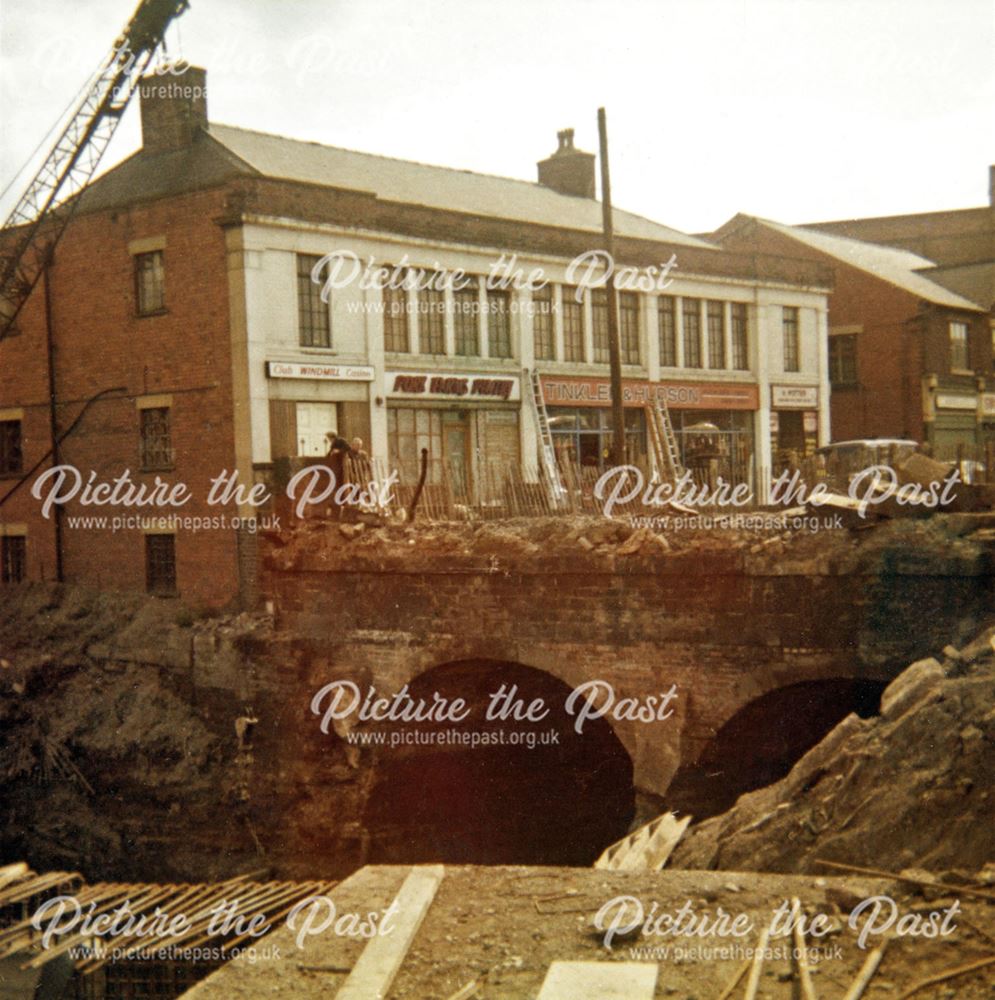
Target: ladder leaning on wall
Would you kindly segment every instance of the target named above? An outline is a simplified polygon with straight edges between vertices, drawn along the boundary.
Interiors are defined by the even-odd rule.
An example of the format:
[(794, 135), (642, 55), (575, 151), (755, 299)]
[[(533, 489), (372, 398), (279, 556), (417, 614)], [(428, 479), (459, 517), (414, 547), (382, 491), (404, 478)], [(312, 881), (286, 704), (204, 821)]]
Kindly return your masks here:
[(659, 474), (663, 480), (676, 482), (684, 473), (683, 467), (667, 403), (657, 396), (646, 408), (649, 436), (655, 462)]
[(538, 371), (525, 369), (525, 373), (529, 381), (532, 409), (538, 431), (539, 459), (549, 485), (550, 499), (555, 507), (562, 506), (565, 501), (565, 490), (558, 466), (550, 428), (548, 415), (543, 397)]

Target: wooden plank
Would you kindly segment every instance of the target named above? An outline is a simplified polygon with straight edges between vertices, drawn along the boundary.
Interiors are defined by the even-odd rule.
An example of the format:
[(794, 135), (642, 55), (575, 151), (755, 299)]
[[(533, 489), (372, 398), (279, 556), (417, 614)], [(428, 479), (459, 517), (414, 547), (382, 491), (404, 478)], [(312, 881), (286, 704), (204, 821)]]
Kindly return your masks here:
[(370, 938), (348, 978), (336, 995), (336, 1000), (384, 1000), (431, 904), (444, 875), (444, 865), (413, 867), (394, 900), (393, 932)]
[(691, 819), (689, 815), (678, 820), (675, 814), (668, 812), (654, 819), (623, 839), (609, 846), (597, 860), (593, 866), (598, 869), (617, 870), (647, 870), (656, 871), (662, 869), (682, 837)]
[(650, 962), (632, 962), (554, 961), (549, 968), (537, 1000), (645, 1000), (651, 1000), (655, 996), (658, 973), (658, 964)]

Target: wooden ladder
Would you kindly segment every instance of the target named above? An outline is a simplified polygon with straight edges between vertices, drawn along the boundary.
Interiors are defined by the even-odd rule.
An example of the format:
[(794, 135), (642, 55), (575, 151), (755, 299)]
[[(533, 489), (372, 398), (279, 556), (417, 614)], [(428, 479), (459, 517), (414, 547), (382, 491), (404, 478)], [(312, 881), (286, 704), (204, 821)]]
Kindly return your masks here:
[(662, 479), (676, 481), (685, 473), (668, 407), (666, 401), (657, 396), (647, 407), (647, 420), (650, 440), (657, 468)]
[(565, 491), (556, 458), (547, 411), (543, 397), (539, 373), (534, 370), (525, 370), (531, 389), (531, 397), (532, 407), (538, 430), (540, 461), (549, 485), (551, 501), (555, 507), (561, 507), (565, 501)]

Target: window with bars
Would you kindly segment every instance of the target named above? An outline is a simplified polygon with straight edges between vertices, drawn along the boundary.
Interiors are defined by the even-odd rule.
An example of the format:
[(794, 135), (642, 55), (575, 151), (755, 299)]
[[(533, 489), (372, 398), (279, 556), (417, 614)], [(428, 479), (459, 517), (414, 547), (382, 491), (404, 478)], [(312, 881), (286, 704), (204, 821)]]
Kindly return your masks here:
[(445, 339), (445, 299), (444, 292), (437, 288), (426, 288), (419, 293), (418, 313), (419, 317), (419, 349), (422, 354), (442, 355), (446, 354)]
[(592, 289), (592, 324), (593, 346), (593, 359), (595, 363), (608, 363), (610, 359), (608, 327), (608, 316), (607, 293), (604, 288)]
[(552, 305), (552, 287), (547, 284), (544, 288), (534, 290), (532, 299), (533, 307), (532, 315), (533, 323), (533, 333), (535, 358), (545, 360), (555, 360), (555, 338)]
[(173, 450), (171, 446), (170, 411), (169, 407), (153, 407), (140, 410), (140, 447), (141, 465), (143, 469), (165, 469), (173, 466)]
[(22, 471), (23, 461), (21, 420), (5, 420), (0, 422), (0, 475), (16, 475)]
[(951, 370), (966, 371), (970, 369), (968, 338), (968, 324), (961, 322), (950, 322), (949, 327), (950, 363)]
[(747, 314), (747, 308), (745, 303), (739, 303), (733, 302), (731, 308), (732, 368), (738, 370), (745, 370), (749, 369)]
[(836, 387), (847, 386), (853, 386), (857, 384), (857, 365), (856, 358), (857, 338), (856, 334), (837, 334), (829, 337), (829, 373), (831, 385)]
[(694, 298), (683, 298), (682, 303), (684, 366), (688, 368), (702, 368), (701, 322), (701, 300)]
[(455, 290), (453, 294), (454, 304), (454, 318), (455, 352), (458, 356), (480, 356), (479, 331), (479, 317), (480, 309), (477, 279), (472, 279), (465, 287)]
[(489, 356), (493, 358), (512, 358), (512, 351), (510, 316), (510, 297), (507, 290), (487, 290), (487, 321)]
[(299, 342), (301, 346), (326, 348), (331, 346), (331, 337), (329, 303), (322, 301), (321, 295), (322, 285), (312, 279), (312, 271), (322, 258), (314, 255), (298, 254), (297, 259), (297, 278), (299, 333)]
[(404, 289), (398, 289), (385, 286), (382, 290), (382, 298), (384, 314), (384, 348), (385, 352), (406, 353), (410, 352), (409, 321), (409, 301), (408, 292)]
[(796, 372), (800, 370), (799, 316), (799, 311), (797, 307), (782, 307), (783, 362), (785, 372)]
[(573, 286), (562, 286), (561, 292), (562, 298), (561, 302), (564, 345), (564, 360), (571, 362), (583, 362), (585, 358), (584, 335), (583, 303), (577, 299), (578, 289)]
[(0, 582), (7, 584), (20, 582), (25, 578), (26, 570), (26, 539), (22, 536), (5, 536), (0, 537)]
[(134, 255), (134, 272), (137, 315), (141, 317), (160, 314), (165, 311), (164, 265), (163, 251), (157, 250)]
[(676, 299), (672, 296), (659, 296), (658, 301), (658, 323), (660, 364), (664, 367), (676, 367), (677, 363), (676, 306)]
[(146, 586), (149, 593), (166, 595), (176, 593), (175, 537), (171, 534), (151, 534), (145, 536), (146, 558)]
[(725, 344), (725, 303), (720, 301), (710, 300), (707, 303), (708, 362), (709, 369), (722, 369), (726, 367)]
[(621, 363), (626, 364), (639, 365), (641, 360), (640, 349), (641, 332), (640, 327), (640, 302), (637, 293), (623, 292), (618, 295), (619, 305), (619, 325), (621, 356)]

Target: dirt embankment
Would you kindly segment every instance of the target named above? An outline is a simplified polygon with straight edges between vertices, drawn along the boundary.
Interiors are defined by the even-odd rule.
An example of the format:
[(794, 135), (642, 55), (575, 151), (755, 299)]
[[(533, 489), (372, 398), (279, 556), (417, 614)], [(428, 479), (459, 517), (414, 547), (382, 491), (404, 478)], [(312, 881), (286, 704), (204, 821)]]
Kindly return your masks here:
[(822, 860), (896, 871), (912, 868), (970, 876), (995, 858), (995, 629), (990, 629), (961, 651), (948, 646), (938, 658), (923, 660), (907, 668), (883, 693), (880, 716), (863, 720), (851, 714), (807, 753), (781, 782), (742, 796), (730, 811), (692, 827), (671, 858), (670, 867), (828, 874)]
[(28, 860), (36, 870), (76, 868), (90, 878), (166, 878), (216, 874), (243, 863), (249, 838), (231, 822), (232, 753), (231, 719), (194, 703), (184, 668), (197, 633), (226, 626), (221, 621), (197, 622), (177, 604), (130, 595), (39, 585), (13, 590), (0, 609), (0, 801), (0, 857)]

